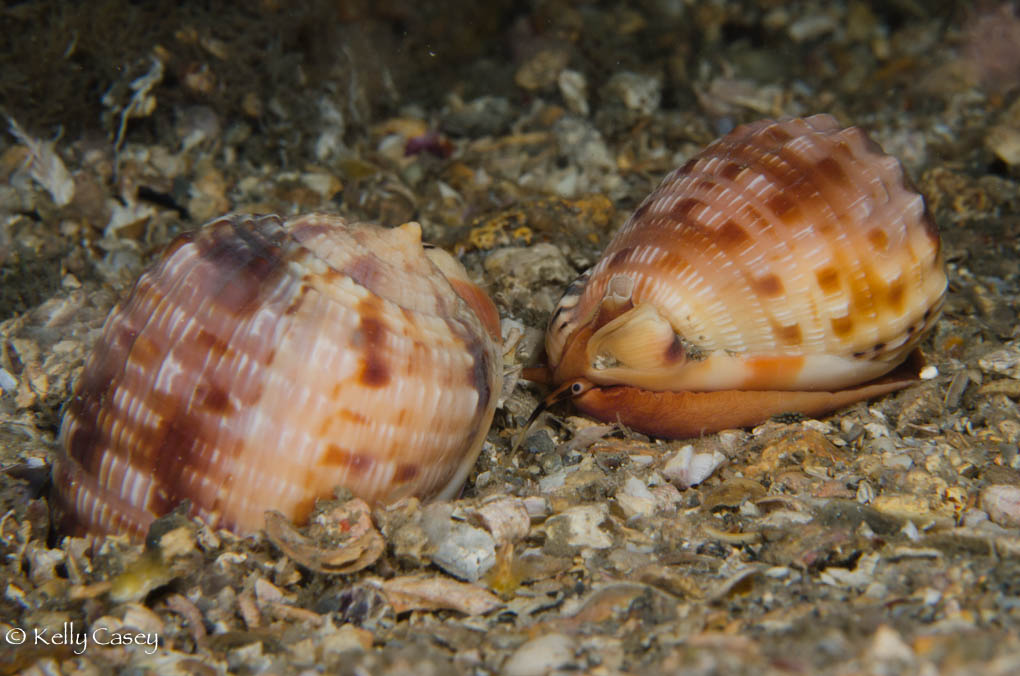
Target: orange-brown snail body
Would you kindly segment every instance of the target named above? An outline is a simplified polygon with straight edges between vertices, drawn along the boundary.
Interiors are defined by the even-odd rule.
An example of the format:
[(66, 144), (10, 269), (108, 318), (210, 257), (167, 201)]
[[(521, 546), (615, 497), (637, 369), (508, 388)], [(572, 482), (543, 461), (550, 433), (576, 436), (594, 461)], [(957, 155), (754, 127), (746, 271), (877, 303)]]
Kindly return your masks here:
[(414, 222), (390, 229), (314, 214), (284, 220), (276, 216), (229, 216), (176, 239), (156, 264), (141, 275), (129, 296), (111, 312), (67, 407), (60, 432), (62, 451), (54, 466), (56, 501), (65, 532), (144, 534), (152, 520), (187, 498), (194, 512), (210, 523), (244, 533), (261, 528), (265, 511), (273, 508), (298, 521), (307, 516), (315, 501), (342, 485), (369, 501), (391, 500), (407, 495), (450, 497), (460, 488), (478, 453), (493, 416), (501, 375), (497, 313), (487, 295), (470, 282), (460, 264), (442, 250), (422, 248), (420, 227)]
[(780, 412), (821, 415), (853, 402), (903, 387), (917, 377), (897, 370), (939, 316), (947, 285), (938, 233), (920, 195), (908, 184), (901, 165), (857, 128), (842, 128), (831, 116), (819, 115), (804, 119), (766, 120), (738, 127), (669, 175), (641, 204), (611, 242), (598, 263), (570, 286), (551, 318), (545, 341), (553, 382), (587, 414), (659, 436), (680, 437), (757, 424)]

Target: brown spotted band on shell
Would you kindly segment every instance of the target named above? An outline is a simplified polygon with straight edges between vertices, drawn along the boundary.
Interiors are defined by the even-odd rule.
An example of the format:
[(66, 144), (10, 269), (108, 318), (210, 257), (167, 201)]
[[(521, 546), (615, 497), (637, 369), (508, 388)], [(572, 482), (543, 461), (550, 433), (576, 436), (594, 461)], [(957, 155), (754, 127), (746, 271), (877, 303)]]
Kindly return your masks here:
[(664, 178), (615, 235), (599, 262), (570, 286), (550, 320), (545, 342), (553, 382), (562, 385), (550, 400), (570, 395), (581, 410), (603, 420), (619, 421), (646, 433), (671, 437), (693, 436), (725, 428), (758, 424), (774, 414), (791, 411), (818, 416), (859, 400), (898, 389), (917, 378), (900, 368), (940, 315), (947, 284), (937, 228), (901, 167), (859, 128), (842, 128), (832, 116), (818, 115), (804, 119), (764, 120), (736, 128)]
[(53, 466), (56, 504), (65, 533), (145, 533), (153, 519), (185, 500), (207, 522), (246, 534), (263, 527), (265, 510), (278, 510), (298, 522), (307, 517), (316, 499), (330, 496), (338, 485), (369, 501), (390, 501), (407, 495), (449, 497), (458, 492), (477, 456), (492, 419), (502, 376), (496, 308), (448, 253), (422, 245), (420, 227), (414, 222), (391, 229), (314, 214), (285, 219), (278, 216), (228, 216), (177, 238), (154, 265), (140, 276), (128, 297), (111, 312), (65, 412), (60, 433), (61, 453)]

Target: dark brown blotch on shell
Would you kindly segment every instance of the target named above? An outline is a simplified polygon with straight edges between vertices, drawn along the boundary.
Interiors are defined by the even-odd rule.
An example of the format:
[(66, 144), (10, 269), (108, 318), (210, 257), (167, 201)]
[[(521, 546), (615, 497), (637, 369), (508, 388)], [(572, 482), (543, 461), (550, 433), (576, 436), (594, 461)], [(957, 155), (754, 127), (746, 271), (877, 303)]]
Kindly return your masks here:
[(826, 266), (815, 271), (816, 279), (820, 287), (825, 294), (830, 295), (840, 291), (840, 274), (837, 268), (833, 266)]
[(772, 327), (775, 334), (784, 345), (791, 346), (799, 346), (802, 342), (802, 332), (799, 324), (795, 324), (786, 326), (773, 322)]
[(239, 317), (247, 316), (258, 308), (263, 296), (273, 288), (273, 284), (285, 271), (282, 248), (286, 235), (278, 217), (264, 217), (240, 222), (229, 219), (222, 220), (202, 230), (194, 240), (200, 256), (211, 264), (219, 273), (218, 277), (212, 279), (208, 295), (223, 311)]
[(355, 282), (366, 289), (373, 290), (378, 288), (382, 282), (385, 271), (383, 267), (375, 257), (370, 255), (364, 255), (354, 259), (344, 266), (343, 273), (349, 277)]
[(667, 364), (673, 364), (681, 362), (686, 356), (686, 351), (682, 341), (679, 336), (674, 335), (673, 340), (667, 348), (664, 354), (664, 362)]
[(613, 254), (607, 265), (611, 268), (620, 266), (631, 254), (633, 251), (633, 247), (626, 247)]
[(335, 444), (329, 444), (325, 453), (321, 459), (322, 464), (328, 466), (342, 467), (355, 474), (366, 473), (372, 468), (375, 462), (371, 456), (365, 453), (360, 453), (345, 449)]
[(404, 484), (416, 478), (420, 472), (420, 465), (409, 463), (403, 463), (398, 466), (393, 477), (394, 481), (399, 484)]
[(691, 212), (696, 209), (704, 206), (703, 202), (695, 198), (686, 198), (677, 202), (670, 211), (670, 218), (678, 222), (682, 222), (687, 220)]
[(391, 372), (387, 362), (386, 343), (388, 330), (382, 319), (381, 302), (377, 297), (370, 295), (362, 299), (357, 308), (360, 321), (354, 344), (360, 347), (362, 354), (362, 362), (359, 379), (362, 384), (371, 387), (382, 387), (390, 382)]
[(781, 295), (784, 290), (782, 282), (778, 276), (774, 274), (769, 274), (764, 276), (749, 279), (753, 291), (764, 297), (773, 297)]
[(729, 220), (717, 229), (716, 236), (717, 242), (720, 247), (725, 250), (730, 250), (745, 246), (751, 238), (745, 229), (733, 220)]

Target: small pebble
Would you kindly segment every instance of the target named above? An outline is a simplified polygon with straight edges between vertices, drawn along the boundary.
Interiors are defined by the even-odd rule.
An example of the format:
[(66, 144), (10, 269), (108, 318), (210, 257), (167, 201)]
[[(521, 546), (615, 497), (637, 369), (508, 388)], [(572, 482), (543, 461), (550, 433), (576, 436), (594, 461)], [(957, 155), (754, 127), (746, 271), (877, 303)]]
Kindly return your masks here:
[(645, 115), (649, 115), (656, 111), (660, 105), (662, 85), (660, 77), (630, 72), (620, 72), (611, 77), (605, 88), (605, 94), (607, 98), (619, 100), (627, 109), (635, 111)]
[(561, 72), (558, 78), (558, 84), (561, 95), (571, 112), (586, 117), (589, 113), (589, 106), (587, 98), (587, 81), (582, 73), (569, 69)]
[(896, 631), (886, 625), (882, 625), (877, 630), (872, 641), (870, 652), (871, 657), (880, 661), (912, 661), (914, 657), (913, 652)]
[(519, 647), (507, 660), (504, 664), (502, 673), (506, 676), (544, 676), (567, 665), (573, 660), (576, 648), (574, 638), (558, 633), (553, 633), (530, 640)]
[(0, 368), (0, 394), (6, 391), (12, 391), (17, 387), (18, 381), (11, 373), (1, 367)]
[(569, 54), (565, 49), (555, 48), (541, 49), (522, 64), (515, 74), (514, 80), (517, 85), (526, 90), (533, 91), (544, 89), (556, 83), (560, 72), (564, 69), (569, 61)]
[(796, 42), (803, 42), (821, 37), (833, 31), (837, 28), (836, 18), (830, 14), (814, 14), (802, 17), (789, 25), (787, 31), (790, 37)]
[(1020, 487), (1006, 484), (998, 484), (986, 487), (981, 493), (980, 501), (983, 509), (987, 512), (990, 519), (1001, 526), (1012, 528), (1020, 527)]
[(1016, 379), (1020, 379), (1020, 348), (1013, 346), (993, 351), (978, 359), (978, 365), (983, 372), (998, 375), (1004, 375)]

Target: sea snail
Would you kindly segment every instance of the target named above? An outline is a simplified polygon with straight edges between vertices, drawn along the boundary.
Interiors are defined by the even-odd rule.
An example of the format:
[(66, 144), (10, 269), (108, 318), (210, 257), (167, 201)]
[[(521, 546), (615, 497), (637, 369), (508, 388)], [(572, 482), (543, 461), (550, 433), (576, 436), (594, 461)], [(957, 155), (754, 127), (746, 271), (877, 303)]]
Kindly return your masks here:
[(188, 499), (194, 513), (212, 524), (247, 534), (263, 527), (265, 510), (274, 509), (297, 521), (306, 518), (317, 498), (329, 497), (338, 485), (369, 501), (389, 501), (406, 495), (450, 497), (459, 490), (478, 454), (492, 419), (501, 379), (498, 316), (492, 302), (448, 253), (423, 246), (417, 222), (392, 228), (350, 223), (336, 216), (316, 214), (284, 219), (278, 216), (227, 216), (176, 239), (110, 314), (66, 408), (59, 436), (62, 451), (54, 464), (55, 504), (64, 532), (144, 534), (153, 520)]
[(940, 315), (947, 284), (938, 233), (920, 195), (910, 184), (899, 163), (856, 127), (843, 129), (832, 116), (818, 115), (804, 119), (765, 120), (738, 127), (673, 172), (641, 203), (608, 246), (599, 262), (570, 286), (551, 317), (545, 340), (552, 382), (561, 386), (548, 401), (570, 396), (581, 411), (599, 419), (620, 422), (650, 435), (679, 438), (759, 423), (776, 414), (793, 411), (816, 417), (855, 402), (904, 387), (917, 378), (904, 363)]

